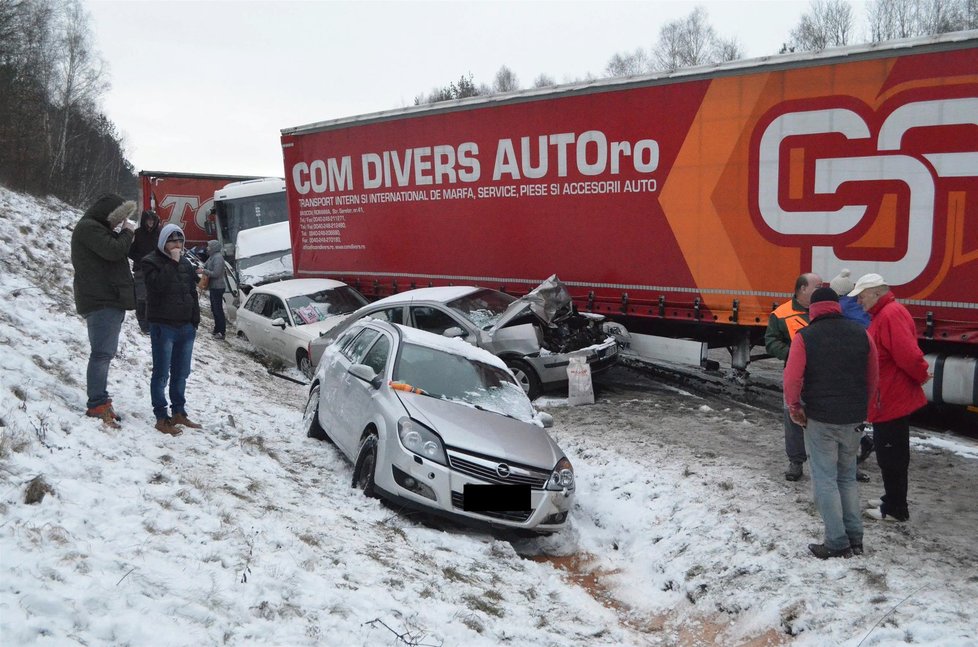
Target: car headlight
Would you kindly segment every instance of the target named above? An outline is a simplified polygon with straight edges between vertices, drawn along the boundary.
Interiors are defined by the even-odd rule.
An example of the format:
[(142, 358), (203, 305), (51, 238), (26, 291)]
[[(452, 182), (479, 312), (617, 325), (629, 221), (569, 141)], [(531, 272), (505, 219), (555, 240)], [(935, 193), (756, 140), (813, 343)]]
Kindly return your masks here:
[(422, 424), (405, 416), (398, 421), (398, 433), (401, 443), (405, 449), (422, 457), (447, 466), (446, 454), (441, 440), (438, 435)]
[(546, 490), (571, 490), (575, 488), (575, 482), (574, 471), (570, 461), (565, 456), (556, 465), (546, 486)]

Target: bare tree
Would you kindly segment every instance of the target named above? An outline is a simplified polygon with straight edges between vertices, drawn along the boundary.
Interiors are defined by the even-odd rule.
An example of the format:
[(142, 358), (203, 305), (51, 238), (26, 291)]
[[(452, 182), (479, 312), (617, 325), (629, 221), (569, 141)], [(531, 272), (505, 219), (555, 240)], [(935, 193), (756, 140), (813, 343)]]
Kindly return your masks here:
[(556, 81), (551, 76), (542, 73), (534, 79), (533, 84), (533, 88), (539, 88), (552, 87), (557, 85)]
[(519, 91), (520, 87), (518, 79), (514, 72), (504, 64), (497, 72), (494, 79), (492, 91), (496, 93), (501, 93)]
[(57, 43), (59, 55), (55, 63), (51, 95), (52, 105), (61, 112), (58, 138), (52, 151), (51, 174), (64, 171), (71, 118), (75, 114), (93, 117), (96, 113), (96, 100), (109, 88), (103, 74), (104, 64), (92, 47), (92, 36), (89, 25), (89, 16), (82, 6), (80, 0), (67, 0), (62, 6), (59, 18)]
[(659, 39), (652, 51), (655, 65), (659, 70), (672, 71), (681, 68), (741, 58), (740, 46), (735, 40), (725, 41), (720, 38), (709, 23), (707, 13), (702, 7), (698, 7), (688, 17), (666, 23), (660, 30)]
[(870, 39), (874, 42), (927, 35), (974, 28), (978, 19), (978, 6), (975, 0), (875, 0), (868, 5), (868, 19), (870, 30)]
[(611, 77), (624, 77), (631, 76), (647, 72), (650, 66), (648, 56), (642, 48), (638, 48), (633, 53), (614, 54), (606, 66), (605, 71), (606, 76)]
[(795, 51), (819, 51), (829, 47), (848, 45), (852, 37), (853, 27), (852, 7), (846, 0), (812, 0), (806, 13), (802, 15), (799, 23), (791, 32), (790, 50)]

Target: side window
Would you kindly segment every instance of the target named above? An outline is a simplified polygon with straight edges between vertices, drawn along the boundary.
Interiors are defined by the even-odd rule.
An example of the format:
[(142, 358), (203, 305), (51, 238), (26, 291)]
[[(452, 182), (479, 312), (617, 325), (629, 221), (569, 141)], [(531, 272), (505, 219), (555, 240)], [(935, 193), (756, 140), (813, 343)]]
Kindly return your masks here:
[(245, 306), (247, 310), (260, 315), (263, 311), (268, 298), (266, 294), (262, 294), (253, 294), (248, 300)]
[(285, 318), (288, 322), (288, 314), (283, 303), (279, 298), (269, 295), (267, 301), (262, 311), (262, 315), (270, 319), (274, 319), (280, 317)]
[(403, 324), (403, 308), (399, 306), (382, 310), (371, 313), (369, 316), (373, 318), (398, 324)]
[(342, 353), (353, 363), (360, 363), (367, 350), (375, 339), (379, 336), (379, 332), (369, 328), (364, 328), (360, 333), (352, 342), (342, 349)]
[(411, 308), (411, 314), (415, 327), (425, 331), (440, 335), (446, 330), (452, 327), (461, 327), (459, 323), (446, 313), (439, 309), (428, 306), (415, 306)]
[(366, 354), (360, 363), (364, 364), (373, 369), (375, 373), (383, 375), (390, 352), (390, 342), (387, 336), (382, 335)]

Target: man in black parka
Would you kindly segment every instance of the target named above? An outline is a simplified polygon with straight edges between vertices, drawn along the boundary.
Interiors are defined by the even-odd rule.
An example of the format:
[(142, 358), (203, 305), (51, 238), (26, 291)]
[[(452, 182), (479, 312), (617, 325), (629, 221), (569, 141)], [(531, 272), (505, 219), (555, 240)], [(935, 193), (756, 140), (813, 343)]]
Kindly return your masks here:
[(114, 410), (107, 389), (109, 366), (118, 349), (118, 342), (125, 311), (134, 309), (133, 280), (127, 257), (136, 224), (130, 218), (136, 213), (136, 204), (115, 194), (104, 194), (89, 207), (75, 227), (71, 239), (71, 259), (74, 272), (73, 286), (76, 310), (86, 321), (90, 346), (90, 353), (87, 369), (87, 416), (101, 418), (104, 425), (113, 428), (119, 428), (117, 415)]
[(158, 241), (160, 234), (160, 219), (154, 210), (144, 210), (141, 215), (139, 227), (135, 232), (133, 242), (130, 248), (128, 256), (133, 262), (133, 274), (135, 289), (136, 316), (141, 332), (149, 334), (149, 324), (146, 318), (146, 291), (140, 264), (141, 259), (157, 248)]

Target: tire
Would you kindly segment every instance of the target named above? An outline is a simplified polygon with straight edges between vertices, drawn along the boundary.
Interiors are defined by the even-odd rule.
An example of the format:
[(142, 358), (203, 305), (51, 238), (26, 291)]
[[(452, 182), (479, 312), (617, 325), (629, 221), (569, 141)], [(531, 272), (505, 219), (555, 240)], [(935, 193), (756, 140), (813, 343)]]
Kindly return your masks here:
[(304, 410), (303, 421), (303, 426), (306, 430), (307, 437), (313, 438), (319, 440), (327, 440), (327, 436), (319, 420), (320, 385), (317, 384), (312, 387)]
[(311, 380), (315, 374), (315, 369), (306, 351), (299, 349), (296, 354), (297, 366), (300, 371), (306, 378)]
[(526, 362), (520, 359), (511, 359), (505, 359), (505, 362), (514, 374), (517, 380), (530, 400), (534, 400), (540, 396), (542, 389), (540, 380), (533, 368)]
[(377, 456), (378, 440), (376, 434), (370, 433), (361, 442), (357, 457), (351, 486), (360, 489), (366, 497), (377, 498), (374, 476), (377, 464)]

